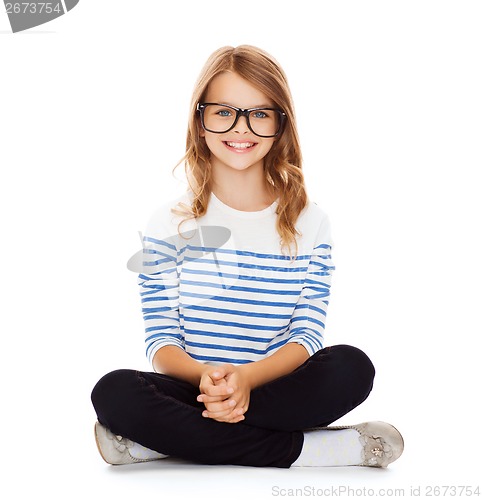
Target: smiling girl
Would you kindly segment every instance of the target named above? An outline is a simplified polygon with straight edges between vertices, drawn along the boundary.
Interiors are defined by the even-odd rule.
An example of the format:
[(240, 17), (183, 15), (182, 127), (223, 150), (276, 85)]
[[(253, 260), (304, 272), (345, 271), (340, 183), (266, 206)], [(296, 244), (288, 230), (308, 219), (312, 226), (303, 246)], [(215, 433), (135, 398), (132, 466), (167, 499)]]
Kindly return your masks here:
[[(189, 188), (184, 195), (164, 203), (150, 218), (144, 237), (145, 260), (138, 278), (146, 332), (146, 354), (153, 368), (152, 372), (124, 369), (106, 374), (95, 386), (91, 397), (98, 419), (95, 425), (96, 442), (103, 459), (112, 465), (158, 460), (171, 456), (203, 464), (226, 464), (275, 467), (343, 465), (385, 467), (399, 457), (403, 450), (403, 438), (392, 425), (378, 421), (349, 426), (326, 427), (362, 403), (371, 392), (375, 370), (368, 356), (356, 347), (345, 345), (324, 346), (324, 331), (334, 265), (331, 254), (333, 245), (328, 217), (307, 195), (292, 100), (285, 73), (269, 54), (252, 46), (223, 47), (212, 54), (201, 73), (193, 94), (185, 159)], [(180, 226), (187, 223), (187, 229), (181, 234)]]

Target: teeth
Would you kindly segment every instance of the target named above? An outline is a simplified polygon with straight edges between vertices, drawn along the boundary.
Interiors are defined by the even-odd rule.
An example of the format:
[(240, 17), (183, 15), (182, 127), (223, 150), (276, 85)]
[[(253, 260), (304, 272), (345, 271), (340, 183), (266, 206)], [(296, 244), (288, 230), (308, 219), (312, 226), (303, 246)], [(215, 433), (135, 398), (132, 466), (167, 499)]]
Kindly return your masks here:
[(234, 148), (240, 149), (244, 149), (252, 147), (255, 144), (248, 142), (244, 143), (226, 142), (227, 145)]

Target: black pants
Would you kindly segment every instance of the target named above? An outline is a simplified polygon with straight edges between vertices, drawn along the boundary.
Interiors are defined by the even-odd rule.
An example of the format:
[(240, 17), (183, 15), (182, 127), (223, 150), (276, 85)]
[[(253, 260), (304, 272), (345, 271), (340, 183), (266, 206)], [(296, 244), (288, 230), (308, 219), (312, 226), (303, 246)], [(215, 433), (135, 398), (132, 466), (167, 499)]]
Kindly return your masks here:
[(102, 377), (93, 389), (92, 400), (99, 421), (117, 435), (121, 435), (149, 448), (164, 454), (203, 464), (224, 464), (289, 468), (301, 453), (303, 442), (303, 429), (319, 426), (326, 426), (343, 416), (364, 401), (372, 389), (375, 370), (369, 358), (359, 349), (346, 345), (335, 345), (319, 351), (293, 372), (252, 390), (249, 407), (244, 421), (235, 424), (220, 422), (201, 416), (205, 404), (196, 401), (200, 389), (188, 383), (162, 374), (124, 369), (113, 371)]

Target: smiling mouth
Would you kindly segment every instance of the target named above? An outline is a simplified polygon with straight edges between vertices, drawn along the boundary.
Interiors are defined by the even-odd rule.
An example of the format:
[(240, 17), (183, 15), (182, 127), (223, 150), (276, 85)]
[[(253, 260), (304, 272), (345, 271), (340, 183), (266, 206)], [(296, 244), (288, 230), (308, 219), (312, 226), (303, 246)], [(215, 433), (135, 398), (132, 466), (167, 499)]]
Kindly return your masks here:
[(257, 143), (249, 142), (237, 142), (223, 141), (225, 145), (226, 145), (231, 148), (233, 148), (239, 150), (246, 150), (251, 148), (255, 146)]

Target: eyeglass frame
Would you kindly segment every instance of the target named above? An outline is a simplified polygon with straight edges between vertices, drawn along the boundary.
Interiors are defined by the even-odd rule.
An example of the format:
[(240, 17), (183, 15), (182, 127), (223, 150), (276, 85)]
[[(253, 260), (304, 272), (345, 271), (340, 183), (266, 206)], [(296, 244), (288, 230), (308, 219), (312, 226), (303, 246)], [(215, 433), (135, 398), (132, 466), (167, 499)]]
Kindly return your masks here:
[[(257, 107), (244, 109), (222, 103), (216, 103), (209, 102), (205, 103), (197, 103), (196, 111), (199, 111), (200, 115), (202, 128), (208, 132), (220, 134), (226, 133), (232, 130), (236, 125), (240, 117), (241, 116), (245, 116), (249, 130), (258, 137), (267, 138), (271, 138), (279, 136), (283, 131), (287, 116), (285, 112), (280, 108), (264, 107)], [(221, 132), (208, 129), (205, 125), (204, 120), (204, 111), (208, 105), (214, 105), (226, 107), (236, 111), (236, 117), (231, 127), (226, 130)], [(281, 118), (280, 123), (276, 134), (267, 136), (258, 134), (255, 132), (251, 126), (249, 115), (252, 111), (267, 110), (280, 112)]]

